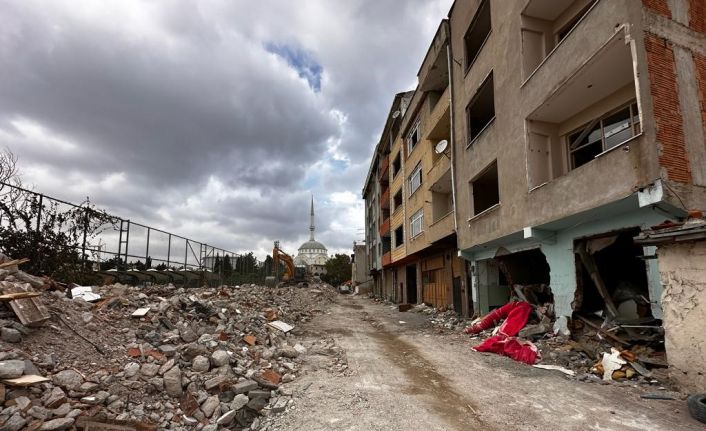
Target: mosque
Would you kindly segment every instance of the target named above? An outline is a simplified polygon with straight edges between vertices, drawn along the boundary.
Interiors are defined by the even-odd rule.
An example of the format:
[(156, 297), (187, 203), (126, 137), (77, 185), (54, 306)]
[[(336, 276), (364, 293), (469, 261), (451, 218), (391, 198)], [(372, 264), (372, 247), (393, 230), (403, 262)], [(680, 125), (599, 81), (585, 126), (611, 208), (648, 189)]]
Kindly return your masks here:
[(326, 272), (325, 264), (328, 259), (327, 248), (321, 243), (315, 240), (315, 226), (314, 205), (313, 196), (312, 196), (310, 216), (310, 239), (299, 247), (298, 254), (294, 260), (295, 266), (305, 266), (310, 274), (317, 276), (325, 274)]

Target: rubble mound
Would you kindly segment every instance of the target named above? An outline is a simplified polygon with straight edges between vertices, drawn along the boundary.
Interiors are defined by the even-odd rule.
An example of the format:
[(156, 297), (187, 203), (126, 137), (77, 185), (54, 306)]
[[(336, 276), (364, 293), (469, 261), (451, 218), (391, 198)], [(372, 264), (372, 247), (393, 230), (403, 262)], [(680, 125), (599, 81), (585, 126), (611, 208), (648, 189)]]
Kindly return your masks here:
[[(309, 347), (298, 342), (300, 324), (323, 312), (337, 293), (325, 283), (307, 288), (276, 288), (253, 285), (229, 287), (186, 289), (168, 285), (140, 288), (117, 284), (92, 288), (94, 303), (70, 295), (75, 289), (47, 291), (46, 279), (38, 297), (18, 300), (41, 302), (50, 317), (32, 327), (18, 322), (12, 301), (0, 303), (0, 326), (3, 330), (0, 345), (0, 400), (3, 406), (0, 415), (0, 430), (61, 430), (80, 429), (173, 430), (260, 429), (262, 416), (282, 412), (291, 404), (293, 391), (288, 387), (302, 372)], [(0, 277), (4, 294), (8, 285), (26, 292), (34, 289), (16, 274), (6, 271)]]

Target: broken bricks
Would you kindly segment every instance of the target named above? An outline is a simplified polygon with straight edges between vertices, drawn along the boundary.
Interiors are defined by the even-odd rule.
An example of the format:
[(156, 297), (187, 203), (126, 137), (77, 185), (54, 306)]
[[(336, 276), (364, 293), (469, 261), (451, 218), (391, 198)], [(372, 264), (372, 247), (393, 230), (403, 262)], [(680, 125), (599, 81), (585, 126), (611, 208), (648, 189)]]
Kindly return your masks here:
[[(23, 329), (21, 342), (15, 345), (15, 353), (0, 353), (0, 362), (17, 361), (14, 372), (7, 366), (7, 377), (14, 376), (27, 381), (7, 384), (8, 399), (17, 398), (16, 391), (25, 390), (15, 384), (34, 385), (27, 396), (33, 406), (10, 417), (0, 416), (0, 427), (32, 424), (37, 427), (75, 427), (79, 429), (187, 429), (197, 425), (209, 429), (237, 427), (245, 428), (258, 418), (258, 411), (281, 412), (288, 404), (294, 391), (286, 386), (299, 375), (302, 358), (308, 348), (296, 343), (292, 330), (296, 324), (309, 320), (336, 291), (322, 284), (315, 299), (304, 289), (270, 289), (248, 285), (237, 290), (224, 287), (186, 289), (160, 285), (139, 288), (116, 284), (91, 288), (92, 292), (105, 299), (95, 303), (68, 297), (69, 290), (44, 292), (39, 297), (56, 316), (57, 321), (48, 322), (44, 331), (26, 329), (15, 321), (0, 326), (11, 328), (18, 324)], [(55, 346), (50, 353), (33, 357), (35, 366), (28, 367), (23, 358), (39, 346)], [(150, 309), (138, 318), (132, 318), (133, 311)], [(99, 356), (91, 344), (99, 345), (105, 354)], [(77, 417), (86, 418), (92, 422), (74, 421)], [(107, 304), (117, 298), (115, 308)]]

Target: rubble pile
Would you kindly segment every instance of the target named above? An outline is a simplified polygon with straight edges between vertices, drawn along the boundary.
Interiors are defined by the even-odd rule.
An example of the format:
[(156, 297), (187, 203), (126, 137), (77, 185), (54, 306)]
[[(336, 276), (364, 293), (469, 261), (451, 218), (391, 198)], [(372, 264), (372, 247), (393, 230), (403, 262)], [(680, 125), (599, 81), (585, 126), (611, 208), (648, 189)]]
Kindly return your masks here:
[[(291, 385), (300, 375), (309, 349), (322, 347), (298, 342), (298, 324), (308, 321), (334, 299), (335, 289), (323, 284), (307, 289), (291, 288), (271, 288), (252, 285), (232, 287), (185, 289), (170, 285), (139, 288), (117, 284), (93, 288), (95, 302), (87, 302), (76, 287), (64, 290), (41, 290), (48, 285), (40, 279), (33, 279), (41, 296), (20, 300), (41, 302), (50, 318), (32, 326), (21, 324), (12, 306), (0, 305), (0, 325), (3, 329), (0, 353), (0, 430), (139, 429), (209, 430), (224, 429), (261, 429), (262, 417), (285, 411), (293, 402)], [(15, 267), (0, 274), (3, 295), (10, 286), (26, 291), (33, 290)], [(91, 423), (111, 424), (112, 428), (90, 428)]]
[(440, 309), (422, 303), (413, 307), (413, 311), (427, 315), (431, 324), (436, 327), (454, 331), (460, 331), (468, 325), (470, 324), (471, 320), (460, 317), (454, 310)]
[[(529, 342), (536, 347), (537, 353), (536, 361), (540, 363), (542, 368), (560, 370), (570, 377), (583, 381), (594, 382), (648, 385), (662, 387), (663, 382), (669, 381), (663, 342), (663, 333), (658, 325), (621, 325), (617, 323), (595, 322), (583, 316), (579, 316), (571, 322), (570, 335), (554, 334), (553, 304), (545, 304), (534, 308), (527, 322), (517, 335), (516, 340)], [(452, 310), (439, 309), (422, 303), (399, 311), (410, 310), (427, 315), (429, 323), (440, 331), (447, 330), (457, 332), (479, 323), (481, 319), (464, 319)], [(469, 337), (472, 343), (477, 344), (497, 335), (501, 319), (497, 319), (493, 327), (480, 330)], [(593, 316), (593, 320), (604, 318), (601, 316)]]

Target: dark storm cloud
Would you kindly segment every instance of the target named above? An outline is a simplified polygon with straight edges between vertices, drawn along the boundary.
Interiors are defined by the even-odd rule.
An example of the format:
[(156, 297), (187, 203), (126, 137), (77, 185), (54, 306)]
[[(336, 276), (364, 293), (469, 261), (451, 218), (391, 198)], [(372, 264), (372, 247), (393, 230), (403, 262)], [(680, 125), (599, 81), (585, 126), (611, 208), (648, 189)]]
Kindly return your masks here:
[(266, 250), (274, 238), (294, 244), (307, 237), (309, 193), (316, 194), (318, 237), (330, 241), (329, 248), (349, 248), (363, 222), (351, 197), (360, 193), (370, 155), (393, 95), (412, 86), (419, 63), (439, 22), (450, 5), (450, 0), (382, 0), (275, 2), (220, 1), (171, 3), (134, 0), (116, 3), (13, 0), (0, 3), (0, 146), (7, 146), (20, 156), (25, 179), (47, 193), (78, 201), (91, 194), (92, 200), (118, 214), (198, 237), (227, 242), (222, 246)]

